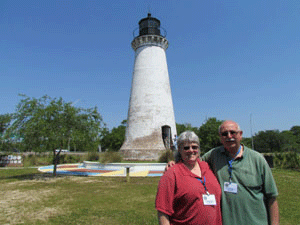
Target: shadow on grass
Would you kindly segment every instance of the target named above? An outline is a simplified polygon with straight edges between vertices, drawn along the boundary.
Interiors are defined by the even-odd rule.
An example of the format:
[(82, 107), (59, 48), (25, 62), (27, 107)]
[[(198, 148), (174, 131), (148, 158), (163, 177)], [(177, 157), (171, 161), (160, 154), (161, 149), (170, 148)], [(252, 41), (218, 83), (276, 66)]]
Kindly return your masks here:
[(15, 180), (19, 181), (28, 180), (46, 180), (59, 178), (64, 177), (68, 176), (67, 175), (57, 174), (57, 176), (53, 176), (53, 174), (51, 173), (42, 173), (38, 171), (35, 170), (37, 169), (28, 169), (12, 170), (6, 169), (8, 170), (0, 170), (0, 180), (12, 181)]
[[(23, 181), (30, 180), (45, 181), (54, 180), (60, 178), (75, 177), (90, 177), (88, 176), (82, 175), (58, 174), (55, 176), (54, 177), (52, 173), (38, 173), (40, 172), (35, 173), (17, 174), (11, 175), (7, 174), (3, 176), (2, 175), (0, 172), (0, 181), (6, 181), (10, 182), (15, 181)], [(109, 182), (126, 183), (128, 183), (126, 177), (102, 177), (99, 179), (101, 179), (104, 179)], [(130, 181), (130, 183), (135, 183), (140, 178), (131, 178)], [(98, 177), (97, 177), (89, 176), (91, 177), (92, 178), (96, 178), (98, 179), (100, 178)]]

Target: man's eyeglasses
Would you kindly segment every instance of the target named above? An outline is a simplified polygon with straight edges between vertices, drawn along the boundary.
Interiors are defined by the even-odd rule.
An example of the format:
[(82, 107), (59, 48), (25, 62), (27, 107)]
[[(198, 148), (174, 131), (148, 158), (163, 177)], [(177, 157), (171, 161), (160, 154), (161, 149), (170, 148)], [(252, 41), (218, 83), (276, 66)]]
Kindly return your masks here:
[(196, 150), (200, 147), (198, 146), (184, 146), (183, 149), (187, 151), (188, 150), (191, 148), (194, 150)]
[(222, 132), (221, 135), (225, 137), (228, 136), (229, 133), (234, 136), (235, 135), (241, 131), (224, 131), (226, 132)]

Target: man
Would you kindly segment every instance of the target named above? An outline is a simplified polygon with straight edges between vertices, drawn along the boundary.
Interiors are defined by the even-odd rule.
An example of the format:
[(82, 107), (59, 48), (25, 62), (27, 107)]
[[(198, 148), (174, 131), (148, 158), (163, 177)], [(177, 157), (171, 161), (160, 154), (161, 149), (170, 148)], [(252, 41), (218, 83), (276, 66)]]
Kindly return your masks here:
[[(223, 224), (227, 225), (260, 224), (258, 225), (269, 224), (274, 225), (279, 224), (279, 215), (278, 204), (276, 198), (278, 194), (275, 182), (270, 169), (263, 156), (259, 153), (240, 144), (243, 133), (236, 122), (228, 120), (222, 123), (219, 129), (219, 134), (221, 142), (223, 146), (212, 149), (201, 158), (208, 163), (218, 179), (222, 190), (222, 210)], [(171, 162), (169, 166), (173, 164)]]
[(178, 149), (177, 144), (177, 140), (178, 138), (176, 134), (175, 133), (173, 141), (174, 151), (177, 151)]

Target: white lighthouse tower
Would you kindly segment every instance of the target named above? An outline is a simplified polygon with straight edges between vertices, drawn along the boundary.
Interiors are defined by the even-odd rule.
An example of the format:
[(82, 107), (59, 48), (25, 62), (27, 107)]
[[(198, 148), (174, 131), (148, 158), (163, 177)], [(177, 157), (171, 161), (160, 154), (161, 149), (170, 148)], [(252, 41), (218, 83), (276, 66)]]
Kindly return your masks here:
[(131, 44), (135, 52), (135, 58), (130, 99), (128, 114), (125, 140), (121, 148), (124, 158), (128, 160), (157, 160), (162, 152), (171, 146), (173, 136), (177, 134), (169, 77), (166, 56), (166, 50), (168, 47), (168, 40), (161, 33), (160, 21), (152, 16), (148, 12), (148, 17), (144, 18), (139, 21), (139, 35), (135, 37)]

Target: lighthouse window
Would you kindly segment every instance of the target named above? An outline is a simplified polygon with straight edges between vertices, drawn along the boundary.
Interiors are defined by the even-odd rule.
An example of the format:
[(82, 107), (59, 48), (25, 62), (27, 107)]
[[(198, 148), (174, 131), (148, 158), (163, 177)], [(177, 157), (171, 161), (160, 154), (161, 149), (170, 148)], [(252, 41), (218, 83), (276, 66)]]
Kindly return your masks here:
[(147, 24), (144, 22), (140, 24), (140, 28), (144, 28), (147, 27)]
[(155, 25), (156, 24), (152, 21), (149, 21), (149, 27), (154, 27)]

